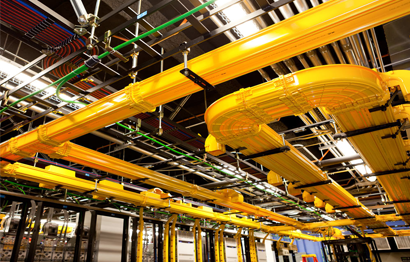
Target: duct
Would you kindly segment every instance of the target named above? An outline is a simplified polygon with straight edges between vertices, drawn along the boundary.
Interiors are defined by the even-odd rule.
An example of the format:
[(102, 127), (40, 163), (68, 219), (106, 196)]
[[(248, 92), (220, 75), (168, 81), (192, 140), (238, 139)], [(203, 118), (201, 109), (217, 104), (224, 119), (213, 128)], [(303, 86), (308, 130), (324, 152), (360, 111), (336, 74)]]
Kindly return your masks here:
[[(374, 2), (367, 0), (355, 1), (349, 0), (347, 1), (335, 1), (330, 4), (324, 4), (272, 26), (252, 35), (190, 60), (190, 68), (214, 85), (304, 52), (321, 43), (328, 43), (356, 32), (391, 20), (410, 13), (410, 9), (402, 8), (406, 4), (410, 4), (403, 0), (390, 2), (386, 0)], [(47, 140), (54, 141), (50, 143), (56, 145), (98, 129), (114, 122), (142, 112), (151, 111), (157, 106), (201, 90), (201, 88), (180, 74), (183, 65), (179, 65), (150, 78), (130, 86), (90, 105), (49, 123), (45, 127), (47, 131)], [(26, 155), (32, 155), (39, 149), (34, 146), (38, 143), (37, 129), (22, 135), (15, 140), (17, 148)], [(0, 145), (0, 155), (17, 161), (21, 156), (13, 154), (9, 151), (8, 141)], [(321, 18), (319, 22), (313, 24), (309, 22), (312, 16)], [(52, 144), (41, 150), (52, 153)], [(386, 12), (384, 8), (389, 8), (394, 11)], [(289, 49), (290, 42), (294, 48)], [(401, 4), (400, 8), (393, 8)], [(316, 35), (320, 31), (320, 38)], [(217, 66), (214, 61), (218, 61)]]
[(301, 13), (309, 9), (305, 1), (306, 0), (296, 0), (292, 3), (294, 3), (296, 7), (299, 12), (300, 13)]
[(323, 46), (319, 47), (319, 50), (322, 55), (324, 58), (327, 64), (336, 64), (332, 56), (328, 47), (329, 46)]
[(281, 62), (277, 62), (279, 63), (273, 64), (270, 66), (273, 70), (278, 76), (284, 75), (288, 73), (286, 68), (283, 66)]
[(205, 188), (212, 189), (212, 188), (216, 188), (229, 185), (233, 184), (239, 181), (238, 179), (231, 179), (231, 180), (216, 182), (206, 184), (202, 185), (201, 186)]
[[(201, 206), (197, 208), (188, 203), (184, 203), (181, 201), (172, 201), (168, 199), (169, 195), (165, 193), (151, 190), (145, 191), (141, 193), (137, 193), (125, 190), (121, 184), (104, 180), (96, 184), (95, 182), (82, 179), (75, 177), (75, 172), (54, 166), (50, 166), (45, 169), (40, 168), (19, 163), (9, 164), (2, 162), (0, 171), (3, 177), (11, 177), (41, 183), (50, 187), (54, 187), (58, 185), (65, 189), (83, 192), (92, 192), (93, 197), (100, 200), (108, 198), (112, 198), (116, 200), (131, 203), (137, 206), (149, 206), (167, 210), (168, 212), (178, 214), (186, 214), (195, 217), (208, 219), (221, 222), (228, 223), (243, 227), (260, 229), (267, 232), (274, 232), (274, 228), (250, 219), (238, 218), (234, 215), (227, 215), (215, 212), (210, 208)], [(298, 226), (304, 226), (301, 222)]]
[(346, 56), (350, 65), (351, 64), (359, 65), (359, 64), (356, 59), (355, 53), (352, 47), (348, 38), (344, 38), (346, 39), (341, 39), (340, 42), (342, 46), (342, 49), (346, 55)]
[(358, 160), (362, 158), (361, 157), (360, 154), (354, 154), (356, 155), (341, 157), (326, 160), (318, 161), (317, 164), (320, 167), (330, 166), (331, 165), (340, 164), (344, 162), (349, 162), (354, 160)]
[(340, 63), (342, 64), (346, 64), (345, 58), (344, 58), (342, 53), (338, 44), (338, 42), (335, 42), (331, 43), (331, 44), (338, 58)]
[[(292, 114), (298, 114), (306, 112), (313, 108), (320, 107), (331, 103), (332, 107), (327, 110), (335, 111), (347, 106), (348, 96), (356, 95), (354, 91), (350, 94), (345, 90), (343, 99), (329, 93), (331, 89), (324, 89), (328, 80), (338, 84), (337, 75), (353, 76), (357, 74), (362, 75), (365, 80), (359, 80), (356, 84), (358, 89), (366, 92), (362, 96), (371, 96), (376, 95), (380, 99), (366, 103), (362, 106), (376, 105), (386, 101), (387, 97), (379, 85), (380, 77), (371, 70), (367, 71), (360, 67), (343, 65), (345, 66), (324, 66), (317, 71), (312, 68), (295, 73), (283, 79), (285, 86), (281, 84), (283, 80), (272, 81), (267, 84), (263, 84), (250, 89), (245, 89), (223, 98), (209, 107), (205, 116), (209, 131), (220, 143), (229, 145), (233, 148), (248, 148), (241, 153), (247, 155), (256, 153), (261, 150), (266, 151), (270, 148), (283, 146), (281, 137), (262, 123), (268, 123), (274, 118), (282, 117)], [(290, 181), (298, 181), (302, 184), (312, 184), (316, 182), (325, 180), (326, 176), (316, 169), (295, 149), (287, 143), (292, 150), (286, 153), (278, 154), (257, 158), (256, 161)], [(330, 186), (324, 185), (310, 190), (315, 191), (320, 199), (329, 199), (329, 203), (334, 206), (343, 206), (340, 201), (352, 201), (351, 204), (356, 203), (352, 196), (341, 188), (330, 188), (336, 185), (332, 184)], [(239, 112), (234, 108), (241, 105), (240, 100), (232, 100), (241, 98), (243, 93), (247, 93), (245, 101), (247, 105), (255, 105), (256, 109), (246, 106), (243, 112), (250, 112), (245, 114)], [(297, 89), (299, 94), (298, 107), (292, 102), (294, 98), (287, 94), (292, 94)], [(350, 215), (356, 216), (366, 215), (366, 208), (362, 210), (354, 210)], [(268, 94), (263, 91), (265, 86), (276, 86)], [(314, 100), (317, 93), (323, 92), (320, 100)], [(247, 115), (258, 116), (256, 120), (248, 117)], [(310, 88), (303, 89), (306, 83)], [(361, 85), (365, 85), (367, 89), (363, 90)], [(318, 90), (315, 86), (322, 86)], [(235, 119), (232, 123), (228, 124), (231, 120)], [(225, 129), (223, 134), (219, 131)], [(309, 98), (304, 96), (309, 94)], [(227, 138), (225, 134), (230, 134)], [(294, 174), (304, 174), (300, 176)]]
[[(219, 100), (208, 108), (205, 117), (209, 131), (221, 144), (226, 144), (234, 148), (247, 148), (241, 152), (248, 155), (284, 146), (283, 141), (280, 136), (263, 123), (268, 123), (274, 119), (292, 114), (300, 114), (317, 107), (326, 107), (331, 113), (343, 115), (353, 109), (371, 108), (385, 103), (390, 96), (389, 92), (385, 91), (385, 81), (381, 80), (387, 75), (380, 75), (373, 71), (365, 68), (356, 66), (339, 65), (319, 67), (317, 71), (312, 68), (255, 87), (242, 90)], [(256, 161), (292, 182), (297, 181), (302, 184), (313, 184), (327, 178), (324, 174), (312, 167), (300, 153), (286, 142), (286, 145), (290, 147), (290, 152), (271, 155), (257, 158)], [(312, 186), (308, 190), (314, 191), (319, 198), (324, 199), (333, 206), (342, 206), (338, 201), (357, 203), (349, 193), (341, 188), (333, 188), (334, 184), (329, 184), (318, 187)], [(348, 80), (341, 76), (349, 76), (349, 89), (343, 89), (343, 96), (338, 96), (333, 91), (338, 83), (343, 87), (343, 83)], [(349, 215), (354, 217), (367, 216), (369, 210), (363, 209), (348, 210)], [(401, 78), (396, 75), (396, 82), (402, 81), (408, 76), (403, 73)], [(352, 120), (342, 119), (338, 116), (336, 120), (347, 124)], [(356, 100), (360, 99), (361, 103), (352, 105), (353, 96)], [(317, 95), (321, 100), (316, 100)], [(368, 96), (374, 98), (369, 100)], [(400, 86), (405, 90), (405, 86)], [(300, 176), (294, 174), (304, 174)]]
[(314, 66), (321, 66), (322, 64), (316, 52), (316, 50), (311, 50), (307, 52), (306, 53), (306, 54)]
[(287, 59), (283, 61), (285, 65), (286, 65), (290, 72), (297, 72), (299, 70), (296, 65), (294, 61), (292, 59), (291, 57), (291, 59)]
[(346, 190), (355, 189), (359, 187), (362, 187), (373, 186), (377, 184), (376, 180), (375, 182), (371, 182), (367, 181), (365, 182), (360, 182), (355, 184), (351, 186), (345, 187), (344, 189)]
[(303, 54), (299, 55), (297, 57), (304, 67), (305, 69), (310, 67), (308, 63), (303, 55)]

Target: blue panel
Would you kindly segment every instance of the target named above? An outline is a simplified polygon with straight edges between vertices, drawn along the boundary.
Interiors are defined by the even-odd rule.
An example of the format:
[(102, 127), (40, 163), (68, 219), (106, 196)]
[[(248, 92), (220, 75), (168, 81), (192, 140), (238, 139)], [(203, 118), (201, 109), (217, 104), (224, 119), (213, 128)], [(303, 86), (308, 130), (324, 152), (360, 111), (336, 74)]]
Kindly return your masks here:
[[(322, 247), (321, 242), (317, 242), (306, 240), (295, 240), (295, 242), (298, 248), (298, 252), (303, 252), (307, 254), (315, 254), (317, 258), (318, 262), (324, 262), (324, 261), (322, 253)], [(309, 262), (314, 260), (310, 258), (309, 261)]]

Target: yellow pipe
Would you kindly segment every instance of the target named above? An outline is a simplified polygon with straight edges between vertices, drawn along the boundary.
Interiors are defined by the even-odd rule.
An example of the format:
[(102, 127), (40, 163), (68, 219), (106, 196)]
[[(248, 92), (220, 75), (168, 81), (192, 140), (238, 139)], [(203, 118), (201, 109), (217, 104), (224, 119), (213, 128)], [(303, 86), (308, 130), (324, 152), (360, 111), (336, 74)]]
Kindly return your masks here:
[(203, 260), (202, 243), (202, 232), (200, 224), (200, 220), (198, 218), (197, 236), (198, 234), (197, 243), (197, 262), (202, 262)]
[(250, 230), (249, 231), (249, 242), (250, 260), (252, 262), (257, 262), (256, 245), (256, 243), (254, 235), (254, 230), (252, 229)]
[(219, 251), (220, 253), (219, 244), (219, 233), (222, 225), (221, 225), (216, 229), (215, 234), (214, 245), (215, 245), (214, 249), (215, 255), (215, 262), (220, 262), (220, 258)]
[[(266, 28), (252, 35), (224, 46), (193, 59), (189, 61), (190, 68), (209, 82), (214, 85), (218, 84), (313, 49), (409, 14), (410, 4), (408, 0), (334, 0), (313, 8), (279, 23)], [(38, 129), (26, 133), (18, 137), (15, 144), (10, 146), (10, 142), (4, 142), (0, 148), (0, 156), (13, 160), (18, 160), (25, 156), (32, 155), (38, 151), (48, 153), (57, 145), (83, 135), (112, 123), (143, 112), (152, 111), (155, 107), (188, 95), (201, 90), (201, 88), (183, 76), (179, 71), (183, 68), (182, 64), (126, 88), (72, 113), (46, 124), (46, 128), (41, 131), (42, 143), (39, 143)]]
[(271, 233), (267, 233), (263, 239), (263, 242), (262, 242), (264, 245), (267, 238), (270, 234)]
[[(408, 4), (405, 0), (389, 1), (352, 0), (344, 1), (339, 0), (330, 2), (261, 31), (256, 34), (230, 44), (190, 61), (192, 69), (213, 84), (221, 83), (237, 76), (254, 70), (276, 61), (293, 56), (298, 53), (302, 53), (325, 43), (331, 42), (369, 27), (381, 24), (407, 14), (409, 11), (402, 7)], [(129, 87), (96, 102), (67, 116), (63, 117), (35, 130), (26, 133), (13, 140), (0, 144), (0, 156), (13, 160), (32, 155), (36, 152), (43, 152), (58, 157), (64, 156), (67, 152), (59, 153), (55, 151), (62, 149), (56, 147), (65, 141), (82, 135), (111, 123), (135, 114), (152, 110), (156, 106), (200, 90), (197, 86), (184, 78), (179, 72), (181, 65)], [(213, 65), (218, 59), (218, 67)], [(292, 50), (287, 47), (292, 44)], [(325, 34), (326, 29), (331, 33)]]
[(164, 262), (168, 262), (169, 260), (169, 226), (170, 222), (172, 222), (177, 216), (177, 214), (173, 214), (167, 221), (165, 225), (164, 237), (163, 242), (163, 260)]
[(280, 238), (277, 240), (276, 245), (277, 250), (280, 250), (280, 246), (281, 242), (280, 244), (282, 238), (284, 237), (281, 235), (280, 234)]
[(139, 228), (138, 239), (138, 243), (137, 248), (138, 246), (137, 253), (137, 262), (142, 262), (143, 260), (143, 233), (144, 227), (143, 212), (144, 208), (140, 207), (139, 212)]
[(219, 232), (220, 232), (219, 239), (219, 247), (220, 262), (225, 262), (225, 258), (224, 245), (224, 234), (225, 224), (221, 224)]
[(241, 239), (241, 235), (242, 229), (240, 226), (237, 230), (237, 234), (236, 232), (235, 237), (237, 246), (237, 250), (238, 262), (243, 262), (242, 255), (242, 249), (241, 245), (242, 245)]
[[(161, 195), (153, 192), (134, 193), (123, 189), (122, 185), (108, 181), (101, 181), (97, 186), (97, 191), (92, 194), (99, 199), (112, 198), (125, 202), (132, 203), (137, 206), (149, 206), (166, 209), (172, 213), (181, 213), (189, 215), (193, 217), (199, 217), (219, 222), (232, 224), (237, 226), (258, 229), (265, 232), (274, 233), (278, 233), (304, 239), (316, 241), (323, 239), (295, 232), (296, 228), (288, 226), (279, 226), (271, 227), (255, 222), (250, 219), (238, 218), (234, 215), (226, 215), (214, 212), (209, 208), (200, 207), (196, 208), (184, 203), (161, 199)], [(20, 163), (6, 164), (4, 161), (0, 163), (0, 173), (2, 177), (11, 177), (40, 183), (49, 187), (54, 187), (58, 185), (67, 189), (82, 192), (95, 190), (95, 184), (94, 182), (75, 177), (75, 172), (58, 167), (53, 166), (49, 166), (44, 169)], [(381, 222), (403, 220), (406, 216), (397, 216), (393, 214), (391, 215), (380, 215), (373, 219), (369, 219), (365, 221), (359, 220), (356, 221), (347, 219), (332, 221), (303, 224), (303, 228), (307, 230), (324, 227), (335, 226), (356, 225), (372, 223), (372, 221)], [(168, 241), (168, 236), (165, 235), (164, 241)]]
[[(213, 203), (229, 208), (251, 214), (277, 221), (290, 225), (298, 226), (298, 228), (303, 227), (303, 223), (297, 221), (293, 219), (244, 202), (234, 202), (232, 196), (217, 192), (174, 178), (168, 176), (139, 166), (125, 161), (81, 146), (66, 142), (58, 153), (62, 155), (62, 159), (80, 164), (121, 176), (132, 179), (147, 178), (149, 179), (143, 182), (148, 184), (188, 196), (203, 200), (214, 200)], [(232, 190), (231, 192), (236, 192)]]
[[(410, 78), (408, 72), (401, 71), (392, 78), (389, 73), (379, 73), (363, 67), (348, 65), (331, 65), (303, 70), (254, 87), (240, 90), (219, 100), (209, 107), (205, 115), (206, 120), (210, 134), (210, 141), (231, 146), (233, 148), (244, 147), (248, 149), (241, 151), (246, 155), (257, 153), (284, 146), (282, 138), (266, 124), (280, 117), (302, 114), (316, 107), (325, 107), (330, 112), (336, 115), (336, 121), (346, 125), (352, 121), (339, 121), (338, 116), (351, 112), (359, 112), (368, 108), (384, 105), (390, 97), (386, 82), (401, 82), (401, 89), (407, 90), (404, 81)], [(291, 148), (289, 152), (256, 158), (255, 160), (290, 181), (299, 181), (301, 185), (324, 181), (330, 178), (291, 145), (286, 142), (284, 143)], [(307, 188), (307, 190), (316, 192), (315, 195), (322, 199), (327, 199), (331, 205), (344, 207), (348, 206), (361, 205), (361, 208), (350, 209), (345, 212), (354, 218), (361, 218), (375, 215), (343, 188), (334, 181), (330, 184)], [(387, 229), (383, 232), (390, 235), (393, 230)], [(370, 140), (364, 144), (368, 147)], [(354, 138), (361, 140), (362, 136)], [(402, 158), (395, 158), (397, 162)], [(399, 151), (404, 154), (405, 150)]]
[(176, 229), (177, 216), (175, 216), (171, 229), (170, 249), (170, 260), (171, 262), (175, 262), (177, 261), (176, 252), (176, 232), (175, 227)]

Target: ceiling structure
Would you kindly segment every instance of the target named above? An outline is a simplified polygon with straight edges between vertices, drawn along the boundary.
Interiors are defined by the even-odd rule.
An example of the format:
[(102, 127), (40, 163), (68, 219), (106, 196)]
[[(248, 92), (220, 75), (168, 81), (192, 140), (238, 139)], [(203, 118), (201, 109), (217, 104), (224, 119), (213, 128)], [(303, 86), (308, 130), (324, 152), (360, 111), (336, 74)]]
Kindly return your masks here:
[[(406, 68), (407, 60), (403, 59), (409, 51), (408, 38), (400, 39), (400, 35), (410, 35), (400, 24), (410, 18), (406, 16), (399, 19), (243, 75), (216, 85), (212, 89), (200, 91), (167, 103), (152, 112), (140, 113), (125, 119), (121, 123), (144, 134), (143, 136), (113, 124), (71, 140), (71, 142), (96, 151), (211, 190), (234, 189), (242, 194), (246, 202), (304, 222), (331, 221), (348, 217), (342, 212), (328, 214), (323, 210), (303, 201), (302, 194), (288, 194), (290, 182), (283, 180), (275, 186), (266, 183), (269, 169), (254, 160), (244, 158), (237, 148), (228, 147), (224, 155), (214, 156), (205, 152), (205, 139), (209, 134), (204, 118), (207, 107), (221, 98), (241, 89), (258, 85), (287, 74), (311, 67), (332, 64), (353, 64), (385, 71)], [(104, 33), (111, 29), (111, 47), (116, 46), (167, 22), (203, 3), (197, 0), (165, 1), (101, 1), (98, 13), (99, 20), (95, 32), (99, 42), (90, 51), (85, 47), (88, 35), (82, 36), (73, 33), (78, 24), (77, 17), (69, 1), (33, 0), (2, 1), (0, 46), (1, 60), (0, 77), (8, 82), (0, 80), (3, 104), (8, 97), (8, 104), (46, 86), (81, 66), (90, 56), (104, 53)], [(233, 1), (220, 1), (145, 38), (139, 43), (124, 48), (118, 51), (129, 59), (126, 63), (113, 54), (102, 59), (100, 63), (69, 81), (61, 92), (63, 99), (81, 101), (89, 104), (123, 89), (131, 83), (147, 79), (184, 62), (181, 44), (187, 42), (190, 47), (188, 66), (190, 60), (324, 3), (318, 0), (273, 1), (287, 4), (271, 11), (261, 11), (262, 1), (253, 0)], [(319, 167), (369, 209), (379, 215), (396, 213), (394, 205), (389, 203), (384, 189), (374, 176), (363, 176), (372, 172), (347, 139), (335, 140), (332, 136), (339, 131), (331, 117), (319, 107), (302, 115), (284, 117), (267, 124), (270, 128), (279, 133), (302, 154)], [(55, 88), (49, 88), (5, 111), (1, 118), (1, 137), (2, 143), (79, 109), (84, 105), (64, 102), (54, 95)], [(138, 192), (155, 187), (144, 180), (135, 180), (60, 159), (54, 159), (41, 152), (32, 157), (19, 162), (42, 167), (52, 164), (74, 170), (77, 177), (88, 179), (99, 176), (123, 183), (127, 190)], [(194, 197), (185, 197), (172, 190), (166, 190), (176, 197), (208, 205), (219, 211), (227, 211), (226, 207), (208, 203)], [(84, 1), (87, 12), (92, 13), (95, 7), (95, 1)], [(7, 77), (26, 65), (28, 69), (10, 79)], [(147, 10), (148, 14), (136, 25), (134, 19)], [(213, 12), (217, 14), (199, 22), (198, 18)], [(409, 135), (404, 128), (400, 134), (406, 139)], [(224, 173), (209, 167), (209, 165), (220, 167)], [(30, 195), (42, 194), (32, 188)], [(247, 182), (234, 177), (240, 174)], [(23, 184), (31, 185), (29, 181), (19, 180)], [(18, 192), (17, 188), (9, 187), (9, 190)], [(266, 193), (267, 188), (276, 194)], [(226, 3), (231, 6), (222, 10)], [(100, 207), (106, 204), (92, 204)]]

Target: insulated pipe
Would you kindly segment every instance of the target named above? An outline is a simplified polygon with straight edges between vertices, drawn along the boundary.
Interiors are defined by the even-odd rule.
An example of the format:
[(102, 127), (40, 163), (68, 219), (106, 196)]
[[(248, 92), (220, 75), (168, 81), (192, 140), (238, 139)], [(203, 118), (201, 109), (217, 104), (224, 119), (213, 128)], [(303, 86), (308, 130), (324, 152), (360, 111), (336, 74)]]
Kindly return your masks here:
[(358, 160), (362, 158), (361, 157), (360, 154), (356, 154), (354, 155), (341, 157), (330, 159), (319, 161), (315, 163), (320, 167), (322, 167), (338, 164), (345, 162), (349, 162), (354, 160)]

